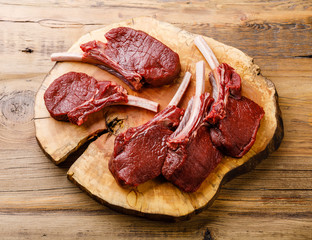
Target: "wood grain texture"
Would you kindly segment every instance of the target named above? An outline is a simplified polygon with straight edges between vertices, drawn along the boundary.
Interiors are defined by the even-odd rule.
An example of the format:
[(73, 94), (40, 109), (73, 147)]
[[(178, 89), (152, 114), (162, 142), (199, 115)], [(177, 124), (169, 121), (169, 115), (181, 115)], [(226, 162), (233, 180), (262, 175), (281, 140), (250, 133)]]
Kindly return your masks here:
[[(78, 160), (71, 167), (68, 172), (68, 177), (94, 198), (107, 205), (122, 212), (145, 216), (155, 219), (186, 219), (210, 205), (216, 197), (222, 183), (232, 178), (237, 174), (251, 170), (270, 153), (277, 149), (281, 142), (283, 135), (283, 126), (275, 88), (272, 82), (259, 75), (259, 67), (252, 63), (252, 59), (239, 50), (216, 41), (210, 38), (205, 38), (220, 62), (225, 62), (231, 65), (242, 77), (242, 95), (251, 99), (264, 108), (265, 116), (261, 122), (256, 141), (251, 150), (243, 157), (239, 159), (224, 157), (222, 161), (203, 183), (198, 191), (191, 194), (185, 193), (166, 181), (156, 179), (142, 184), (136, 188), (123, 188), (119, 186), (108, 169), (108, 163), (112, 155), (115, 136), (129, 128), (143, 124), (150, 120), (153, 115), (136, 108), (122, 107), (106, 108), (101, 119), (92, 118), (87, 121), (92, 127), (100, 125), (96, 121), (109, 123), (109, 119), (118, 119), (120, 126), (111, 132), (104, 128), (97, 130), (109, 132), (90, 145)], [(181, 104), (185, 108), (195, 90), (195, 63), (204, 59), (193, 43), (195, 35), (167, 23), (145, 17), (143, 18), (133, 18), (127, 21), (110, 25), (104, 28), (93, 31), (83, 36), (70, 48), (69, 52), (81, 52), (79, 44), (94, 40), (105, 41), (104, 34), (111, 29), (120, 26), (125, 26), (144, 31), (161, 41), (180, 55), (181, 71), (180, 78), (173, 84), (159, 88), (146, 88), (140, 93), (133, 92), (125, 86), (131, 94), (139, 95), (160, 103), (160, 108), (167, 106), (187, 69), (194, 76)], [(61, 123), (48, 116), (43, 99), (43, 94), (51, 82), (62, 74), (72, 71), (84, 72), (97, 78), (95, 73), (103, 79), (109, 77), (121, 84), (120, 80), (111, 76), (99, 69), (95, 69), (88, 64), (78, 64), (74, 62), (58, 62), (48, 75), (37, 93), (35, 105), (35, 116), (36, 136), (43, 149), (57, 165), (65, 160), (67, 156), (78, 148), (81, 142), (85, 142), (87, 138), (92, 138), (97, 129), (89, 131), (89, 124), (79, 127), (66, 123)], [(211, 93), (211, 87), (208, 80), (209, 68), (206, 63), (206, 91)]]
[[(0, 232), (3, 239), (156, 239), (204, 239), (204, 235), (209, 236), (207, 228), (214, 239), (310, 239), (312, 222), (312, 186), (311, 175), (312, 167), (311, 130), (312, 124), (311, 63), (312, 47), (311, 43), (312, 27), (311, 1), (206, 1), (99, 1), (95, 2), (85, 1), (7, 1), (0, 2), (0, 50), (1, 54), (0, 67), (0, 164)], [(54, 65), (48, 58), (52, 52), (65, 51), (82, 35), (111, 23), (136, 16), (153, 16), (159, 20), (169, 22), (188, 31), (212, 37), (217, 40), (240, 49), (255, 59), (255, 63), (260, 66), (263, 74), (275, 83), (279, 96), (279, 101), (284, 121), (285, 137), (278, 151), (271, 155), (251, 172), (238, 177), (224, 185), (218, 198), (210, 208), (195, 216), (190, 221), (170, 224), (119, 214), (93, 201), (65, 178), (67, 166), (57, 167), (43, 154), (36, 141), (33, 119), (35, 95), (46, 74)], [(21, 52), (27, 47), (35, 51), (31, 53)]]

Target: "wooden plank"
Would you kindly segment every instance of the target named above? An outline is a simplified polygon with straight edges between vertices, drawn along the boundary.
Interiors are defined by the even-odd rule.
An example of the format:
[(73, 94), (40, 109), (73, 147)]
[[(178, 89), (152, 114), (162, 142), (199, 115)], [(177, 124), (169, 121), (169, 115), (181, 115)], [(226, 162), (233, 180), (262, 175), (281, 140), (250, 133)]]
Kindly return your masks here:
[[(309, 107), (311, 99), (311, 40), (311, 1), (264, 1), (260, 0), (218, 1), (140, 1), (132, 0), (125, 2), (117, 0), (92, 2), (83, 0), (67, 1), (3, 0), (0, 4), (0, 47), (1, 57), (0, 71), (0, 170), (0, 232), (3, 239), (73, 239), (139, 239), (188, 239), (192, 238), (203, 239), (207, 228), (214, 239), (311, 239), (311, 188), (305, 180), (296, 176), (308, 177), (312, 169), (311, 160), (311, 117), (305, 107)], [(34, 135), (35, 131), (33, 121), (29, 113), (33, 111), (33, 99), (44, 77), (54, 64), (49, 61), (49, 53), (67, 50), (81, 35), (108, 24), (136, 16), (154, 16), (160, 20), (170, 22), (191, 32), (201, 33), (238, 48), (255, 58), (255, 63), (261, 67), (262, 73), (274, 82), (278, 90), (285, 127), (285, 138), (279, 150), (257, 166), (255, 171), (239, 177), (225, 185), (212, 207), (186, 222), (175, 224), (162, 223), (119, 214), (93, 201), (68, 181), (64, 175), (66, 168), (58, 168), (47, 159), (37, 145)], [(8, 116), (3, 109), (18, 109)], [(27, 47), (34, 49), (33, 53), (21, 52)], [(259, 171), (272, 179), (268, 183)], [(283, 171), (287, 171), (283, 178), (279, 179)], [(286, 182), (291, 182), (291, 187), (287, 188)], [(307, 56), (298, 59), (294, 56)], [(292, 179), (286, 179), (289, 173)], [(304, 189), (299, 190), (303, 182)], [(60, 187), (55, 188), (55, 183)]]
[[(40, 5), (28, 2), (27, 12), (19, 2), (9, 2), (1, 6), (3, 12), (1, 25), (7, 30), (3, 35), (4, 41), (0, 51), (11, 51), (2, 53), (6, 59), (18, 61), (17, 65), (26, 66), (18, 63), (26, 57), (34, 63), (23, 71), (36, 71), (35, 68), (41, 67), (43, 63), (48, 63), (49, 56), (53, 51), (63, 51), (67, 49), (82, 35), (90, 31), (121, 20), (141, 15), (154, 16), (160, 20), (170, 22), (188, 31), (208, 36), (230, 45), (235, 46), (253, 57), (262, 56), (282, 57), (305, 56), (311, 56), (312, 50), (310, 38), (311, 34), (311, 23), (309, 19), (311, 12), (307, 11), (312, 7), (307, 3), (296, 4), (292, 3), (265, 3), (258, 1), (252, 3), (256, 10), (254, 10), (244, 1), (234, 4), (230, 2), (219, 4), (213, 1), (205, 2), (196, 2), (189, 4), (185, 2), (180, 4), (170, 3), (147, 3), (143, 0), (137, 8), (132, 4), (118, 3), (111, 6), (109, 2), (97, 7), (93, 4), (82, 1), (75, 3), (59, 3), (58, 11), (50, 11), (50, 7), (56, 2), (50, 2)], [(35, 51), (31, 54), (26, 54), (12, 49), (24, 50), (27, 46)], [(43, 54), (45, 61), (36, 61), (38, 53)], [(11, 66), (0, 65), (1, 72), (5, 72)], [(129, 14), (120, 16), (120, 8)], [(218, 6), (217, 12), (211, 12), (210, 8)], [(107, 16), (101, 13), (108, 11), (111, 13)], [(289, 10), (290, 6), (297, 11)], [(183, 14), (183, 18), (175, 16)], [(260, 10), (267, 13), (259, 14)], [(231, 38), (227, 37), (230, 30)], [(300, 44), (297, 44), (297, 39), (300, 39)], [(22, 32), (16, 33), (16, 29)], [(50, 38), (44, 38), (47, 34)], [(46, 72), (51, 68), (45, 68)], [(13, 10), (15, 15), (10, 14)], [(19, 43), (14, 46), (15, 42)], [(15, 27), (11, 27), (13, 23)]]
[[(13, 214), (5, 213), (0, 213), (0, 227), (2, 229), (2, 236), (6, 239), (37, 239), (41, 238), (50, 239), (62, 238), (63, 239), (84, 239), (88, 238), (97, 239), (137, 239), (141, 238), (156, 239), (188, 239), (193, 238), (200, 239), (204, 239), (204, 234), (208, 235), (207, 230), (211, 232), (213, 239), (273, 239), (309, 239), (311, 236), (310, 225), (311, 227), (311, 217), (298, 215), (292, 218), (288, 216), (278, 216), (255, 213), (246, 216), (246, 214), (237, 212), (232, 213), (230, 212), (226, 213), (221, 216), (215, 212), (211, 212), (210, 215), (202, 215), (202, 217), (186, 222), (182, 222), (174, 224), (162, 223), (151, 221), (141, 221), (141, 219), (125, 216), (108, 215), (108, 219), (102, 212), (95, 212), (57, 211), (53, 212), (41, 211), (43, 212), (23, 213), (19, 213), (19, 217)], [(99, 229), (107, 229), (108, 231), (102, 231)], [(220, 225), (225, 230), (221, 230)], [(68, 231), (63, 231), (65, 227)]]
[[(306, 35), (306, 31), (311, 32), (311, 23), (302, 23), (302, 26), (296, 26), (297, 23), (285, 25), (276, 22), (275, 27), (265, 27), (265, 23), (260, 21), (254, 24), (248, 24), (212, 26), (206, 24), (202, 24), (198, 27), (197, 23), (189, 23), (177, 22), (175, 25), (191, 32), (211, 37), (217, 40), (238, 48), (250, 55), (254, 57), (260, 56), (265, 57), (269, 56), (274, 57), (282, 57), (286, 58), (298, 56), (311, 56), (311, 43)], [(17, 54), (21, 57), (30, 56), (40, 54), (45, 56), (45, 61), (53, 51), (62, 51), (66, 50), (82, 35), (88, 32), (105, 26), (105, 22), (94, 25), (88, 25), (82, 24), (81, 27), (73, 28), (61, 25), (60, 27), (51, 28), (43, 26), (37, 23), (31, 24), (16, 22), (1, 22), (3, 27), (10, 29), (11, 34), (5, 35), (5, 46), (11, 44), (11, 40), (17, 38), (24, 38), (26, 41), (19, 43), (18, 49), (22, 50), (26, 47), (32, 48), (35, 51), (31, 54), (27, 54), (15, 51), (10, 53)], [(30, 30), (34, 28), (38, 29), (35, 40), (29, 40), (33, 37), (28, 37)], [(20, 33), (16, 33), (15, 28), (10, 28), (13, 24), (23, 26)], [(42, 33), (54, 36), (48, 39), (42, 37)], [(36, 65), (40, 66), (44, 63), (38, 61)], [(299, 46), (296, 39), (302, 39)], [(229, 31), (232, 33), (230, 38), (227, 36)], [(283, 41), (280, 39), (289, 39), (289, 41)], [(272, 38), (275, 41), (267, 41)], [(167, 18), (157, 18), (163, 20)], [(6, 57), (11, 57), (8, 53)], [(283, 51), (278, 50), (283, 48)]]

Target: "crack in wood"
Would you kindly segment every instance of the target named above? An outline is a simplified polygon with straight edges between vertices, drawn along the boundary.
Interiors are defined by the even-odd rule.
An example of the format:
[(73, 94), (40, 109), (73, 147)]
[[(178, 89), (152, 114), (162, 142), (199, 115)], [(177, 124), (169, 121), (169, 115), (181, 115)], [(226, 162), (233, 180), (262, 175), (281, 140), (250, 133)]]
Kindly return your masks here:
[(85, 25), (83, 24), (78, 22), (66, 21), (51, 19), (42, 19), (36, 22), (41, 25), (41, 26), (53, 28), (81, 28)]
[(115, 212), (109, 212), (105, 209), (94, 209), (96, 210), (88, 209), (77, 209), (65, 208), (53, 209), (37, 207), (38, 208), (0, 208), (0, 215), (13, 215), (17, 213), (22, 214), (22, 213), (27, 214), (35, 214), (40, 213), (38, 214), (45, 213), (62, 213), (67, 212), (65, 213), (81, 214), (90, 215), (88, 214), (97, 215), (103, 215), (104, 212), (106, 216), (107, 215), (117, 215), (113, 213)]
[(89, 136), (89, 138), (82, 144), (77, 146), (77, 147), (74, 151), (70, 153), (64, 161), (57, 165), (61, 168), (69, 169), (74, 162), (80, 157), (83, 155), (83, 154), (87, 149), (89, 145), (104, 134), (108, 133), (108, 130), (106, 129), (94, 133), (96, 134)]
[(36, 192), (47, 191), (51, 191), (63, 189), (75, 189), (75, 187), (55, 187), (55, 188), (39, 189), (32, 189), (16, 190), (6, 190), (0, 191), (0, 193), (11, 193), (15, 192), (13, 193), (28, 192)]
[(306, 218), (311, 219), (312, 215), (312, 213), (311, 211), (301, 212), (292, 213), (282, 212), (262, 212), (258, 211), (256, 212), (252, 212), (248, 211), (250, 212), (229, 212), (228, 215), (231, 216), (242, 216), (261, 217), (269, 217), (286, 218), (290, 218), (294, 219), (301, 218)]
[(312, 54), (310, 55), (303, 55), (295, 56), (295, 58), (312, 58)]
[(106, 122), (107, 130), (110, 133), (115, 135), (118, 130), (118, 129), (122, 127), (123, 121), (126, 119), (120, 119), (117, 117), (113, 118), (110, 122)]
[(209, 229), (207, 227), (204, 233), (204, 240), (213, 240), (213, 238)]
[(30, 48), (26, 47), (25, 49), (19, 51), (26, 53), (30, 53), (34, 52), (34, 50)]
[[(90, 26), (105, 25), (102, 23), (79, 23), (71, 22), (61, 21), (50, 19), (42, 19), (37, 21), (27, 20), (12, 20), (0, 19), (0, 24), (1, 22), (10, 23), (23, 23), (28, 24), (30, 23), (35, 24), (39, 24), (45, 27), (56, 28), (74, 28), (86, 26)], [(50, 24), (44, 24), (46, 20), (50, 20), (51, 21)], [(56, 24), (56, 22), (59, 22), (59, 25)], [(61, 24), (62, 22), (67, 24)]]
[[(122, 8), (127, 9), (127, 8), (131, 9), (135, 9), (154, 10), (158, 10), (160, 9), (159, 5), (155, 5), (155, 7), (148, 6), (143, 4), (141, 5), (135, 4), (131, 4), (131, 3), (127, 5), (123, 2), (123, 5), (119, 4), (106, 4), (102, 2), (97, 2), (92, 4), (92, 2), (91, 1), (91, 5), (85, 7), (94, 8), (102, 8), (104, 11), (104, 8)], [(21, 6), (25, 7), (30, 6), (28, 7), (32, 7), (36, 6), (32, 4), (9, 3), (1, 3), (1, 5), (10, 6)], [(62, 7), (67, 8), (75, 8), (80, 7), (82, 6), (72, 5), (69, 4)], [(42, 3), (41, 7), (50, 7), (52, 6), (48, 4), (44, 5)]]
[[(291, 188), (286, 189), (282, 188), (253, 188), (252, 191), (291, 191), (289, 192), (294, 191), (312, 191), (312, 189), (310, 188), (297, 188), (289, 189)], [(242, 191), (251, 191), (251, 189), (234, 188), (223, 187), (224, 190)]]

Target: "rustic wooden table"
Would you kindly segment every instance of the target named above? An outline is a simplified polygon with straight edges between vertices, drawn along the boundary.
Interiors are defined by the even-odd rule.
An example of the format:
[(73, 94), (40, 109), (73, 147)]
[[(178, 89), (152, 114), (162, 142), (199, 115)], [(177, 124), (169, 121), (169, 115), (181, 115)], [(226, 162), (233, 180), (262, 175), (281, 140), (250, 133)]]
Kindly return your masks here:
[[(41, 1), (29, 0), (2, 0), (0, 4), (0, 51), (1, 55), (0, 76), (0, 239), (191, 239), (312, 239), (312, 58), (312, 1), (293, 1), (231, 0), (223, 1), (161, 0), (157, 1), (139, 0), (78, 1), (52, 0)], [(65, 51), (83, 34), (111, 23), (131, 18), (137, 16), (152, 16), (159, 20), (169, 22), (188, 31), (212, 37), (217, 40), (240, 49), (252, 57), (262, 70), (262, 74), (274, 82), (277, 89), (285, 127), (285, 137), (279, 149), (249, 173), (236, 178), (223, 186), (218, 198), (210, 208), (195, 216), (191, 220), (175, 223), (159, 222), (118, 213), (96, 202), (67, 180), (66, 173), (68, 166), (56, 167), (44, 154), (36, 142), (33, 119), (35, 95), (45, 76), (54, 64), (49, 59), (50, 53)]]

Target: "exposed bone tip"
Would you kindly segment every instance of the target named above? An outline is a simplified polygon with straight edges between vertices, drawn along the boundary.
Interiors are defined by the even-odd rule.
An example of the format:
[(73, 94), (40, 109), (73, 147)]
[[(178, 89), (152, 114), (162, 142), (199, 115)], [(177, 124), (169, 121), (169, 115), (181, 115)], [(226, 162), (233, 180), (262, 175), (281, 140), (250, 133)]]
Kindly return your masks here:
[(56, 60), (59, 53), (52, 53), (50, 56), (51, 61), (58, 61)]
[(50, 56), (51, 60), (54, 61), (74, 61), (81, 62), (82, 60), (82, 54), (76, 53), (61, 52), (59, 53), (52, 53)]
[(199, 51), (200, 51), (208, 63), (211, 69), (214, 70), (219, 64), (219, 63), (216, 57), (211, 49), (207, 43), (202, 36), (197, 36), (196, 38), (195, 36), (194, 42)]
[(203, 60), (200, 61), (199, 60), (196, 64), (196, 68), (198, 65), (199, 68), (203, 68), (204, 64), (205, 64)]
[(171, 106), (177, 106), (180, 101), (182, 98), (189, 84), (191, 77), (191, 73), (187, 71), (185, 74), (183, 79), (177, 91), (172, 99), (168, 105)]
[(146, 99), (139, 97), (134, 96), (132, 95), (128, 95), (128, 102), (126, 103), (118, 103), (115, 105), (126, 105), (138, 107), (146, 109), (157, 113), (159, 109), (159, 103)]

